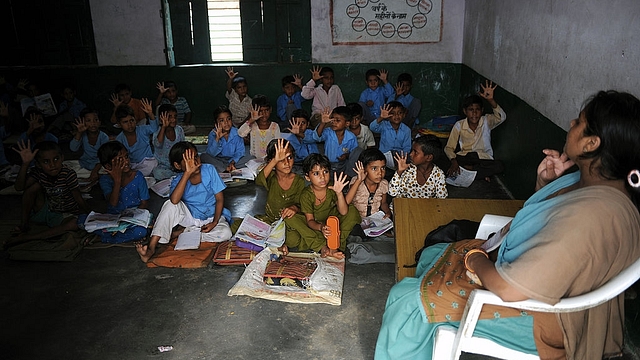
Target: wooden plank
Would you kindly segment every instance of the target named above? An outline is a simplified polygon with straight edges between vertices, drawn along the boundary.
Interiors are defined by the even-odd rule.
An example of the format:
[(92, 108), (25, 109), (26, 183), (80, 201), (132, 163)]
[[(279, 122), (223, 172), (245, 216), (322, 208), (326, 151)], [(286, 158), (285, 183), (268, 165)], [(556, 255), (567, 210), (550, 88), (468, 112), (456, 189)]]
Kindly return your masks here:
[(396, 238), (396, 282), (405, 277), (415, 275), (415, 268), (404, 267), (415, 263), (415, 253), (424, 246), (424, 239), (430, 231), (455, 219), (466, 219), (479, 222), (485, 214), (491, 214), (507, 216), (514, 216), (517, 211), (522, 208), (524, 200), (456, 199), (413, 199), (397, 198), (393, 200), (394, 214), (394, 223)]

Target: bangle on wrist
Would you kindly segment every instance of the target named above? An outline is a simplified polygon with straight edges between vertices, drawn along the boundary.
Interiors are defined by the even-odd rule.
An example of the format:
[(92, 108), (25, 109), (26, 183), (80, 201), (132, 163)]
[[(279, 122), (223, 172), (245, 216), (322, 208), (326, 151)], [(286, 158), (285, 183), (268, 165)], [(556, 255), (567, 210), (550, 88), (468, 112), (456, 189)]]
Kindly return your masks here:
[(484, 250), (479, 248), (469, 250), (465, 255), (464, 258), (464, 265), (467, 270), (472, 273), (476, 273), (469, 267), (468, 263), (468, 259), (469, 259), (471, 255), (478, 253), (483, 254), (488, 260), (489, 258), (488, 254)]

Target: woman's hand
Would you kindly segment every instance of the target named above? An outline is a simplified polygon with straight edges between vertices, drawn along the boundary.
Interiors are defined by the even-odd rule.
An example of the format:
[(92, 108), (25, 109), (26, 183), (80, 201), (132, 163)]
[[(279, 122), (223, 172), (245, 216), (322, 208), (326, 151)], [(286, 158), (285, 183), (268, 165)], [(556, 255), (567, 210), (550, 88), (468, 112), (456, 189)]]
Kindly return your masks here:
[(569, 168), (575, 164), (573, 160), (569, 159), (567, 155), (551, 149), (546, 149), (542, 151), (546, 156), (539, 165), (537, 169), (536, 191), (547, 185), (549, 183), (558, 178)]

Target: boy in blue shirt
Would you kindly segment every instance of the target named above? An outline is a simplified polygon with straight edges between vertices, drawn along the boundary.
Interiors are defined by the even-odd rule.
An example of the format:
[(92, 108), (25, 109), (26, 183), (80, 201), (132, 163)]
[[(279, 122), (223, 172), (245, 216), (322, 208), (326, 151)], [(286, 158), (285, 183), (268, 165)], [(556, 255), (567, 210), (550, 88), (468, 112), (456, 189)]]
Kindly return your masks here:
[[(380, 115), (380, 108), (385, 104), (387, 99), (394, 94), (394, 89), (388, 82), (387, 77), (389, 73), (385, 70), (369, 69), (366, 73), (365, 77), (368, 88), (361, 93), (359, 100), (360, 105), (363, 107), (364, 113), (363, 117), (367, 125)], [(380, 81), (384, 82), (381, 88), (380, 86)]]
[[(324, 142), (324, 151), (331, 164), (331, 170), (334, 172), (343, 172), (352, 177), (356, 175), (353, 169), (360, 153), (356, 136), (347, 129), (350, 123), (352, 115), (351, 110), (345, 106), (338, 106), (331, 112), (326, 108), (322, 113), (321, 122), (313, 133), (314, 139), (318, 142)], [(327, 124), (331, 127), (326, 128)]]
[(307, 112), (303, 109), (298, 109), (293, 112), (291, 116), (292, 118), (290, 122), (290, 133), (283, 136), (291, 145), (295, 151), (295, 156), (294, 163), (300, 164), (308, 155), (319, 152), (316, 140), (314, 139), (313, 130), (307, 128), (309, 123), (310, 118)]
[(158, 163), (153, 154), (150, 144), (150, 136), (158, 130), (158, 125), (156, 120), (149, 100), (143, 98), (142, 103), (143, 110), (150, 119), (149, 125), (143, 125), (137, 126), (137, 122), (134, 114), (134, 110), (128, 105), (120, 105), (115, 112), (115, 116), (122, 131), (115, 139), (122, 143), (128, 151), (131, 162), (131, 169), (138, 170), (145, 176), (149, 176)]
[(411, 129), (404, 124), (403, 120), (406, 114), (406, 110), (400, 102), (393, 101), (381, 107), (381, 114), (375, 121), (370, 124), (370, 130), (381, 134), (379, 150), (384, 153), (391, 151), (393, 154), (400, 152), (409, 153), (411, 150)]
[(398, 76), (395, 88), (395, 95), (387, 99), (390, 101), (394, 100), (400, 102), (405, 108), (407, 111), (403, 123), (412, 129), (419, 123), (418, 117), (421, 110), (421, 101), (410, 94), (412, 87), (412, 76), (407, 73), (403, 73)]
[(238, 135), (238, 130), (233, 125), (233, 116), (229, 108), (223, 105), (217, 108), (214, 112), (214, 117), (216, 125), (209, 134), (206, 152), (201, 155), (202, 162), (214, 165), (218, 172), (230, 172), (244, 165), (248, 157), (245, 157), (245, 148), (244, 139)]
[(292, 76), (288, 75), (282, 78), (282, 89), (283, 93), (277, 100), (277, 115), (280, 121), (280, 123), (286, 125), (291, 118), (293, 111), (297, 110), (302, 108), (302, 103), (305, 99), (301, 96), (302, 78), (300, 75), (296, 74)]
[(82, 148), (83, 152), (78, 162), (79, 169), (75, 169), (75, 163), (68, 163), (76, 172), (79, 178), (87, 177), (88, 172), (88, 180), (93, 183), (98, 180), (101, 167), (100, 161), (98, 157), (98, 150), (101, 146), (109, 141), (109, 136), (100, 130), (100, 121), (95, 110), (88, 108), (84, 108), (80, 113), (80, 117), (76, 120), (75, 125), (77, 130), (69, 145), (71, 151), (76, 152)]

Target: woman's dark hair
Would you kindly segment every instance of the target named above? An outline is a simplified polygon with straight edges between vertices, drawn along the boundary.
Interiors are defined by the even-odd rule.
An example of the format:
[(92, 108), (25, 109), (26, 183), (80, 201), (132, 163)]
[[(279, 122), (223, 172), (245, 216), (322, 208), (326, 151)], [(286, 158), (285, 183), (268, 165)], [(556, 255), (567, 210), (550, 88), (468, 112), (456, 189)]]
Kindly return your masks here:
[(217, 124), (217, 119), (220, 114), (225, 113), (229, 113), (229, 115), (233, 116), (233, 115), (228, 107), (224, 105), (221, 105), (215, 109), (213, 115), (214, 119), (214, 123), (215, 121)]
[(414, 140), (414, 143), (420, 145), (423, 154), (427, 155), (432, 154), (434, 163), (439, 159), (443, 152), (442, 148), (442, 144), (436, 136), (431, 134), (427, 134), (419, 137)]
[(365, 167), (372, 162), (377, 161), (385, 161), (385, 165), (386, 163), (386, 158), (384, 154), (379, 150), (375, 148), (371, 148), (363, 151), (361, 153), (358, 159), (362, 164), (364, 168)]
[(600, 140), (600, 146), (592, 152), (581, 154), (582, 158), (599, 159), (599, 166), (597, 170), (605, 179), (624, 179), (629, 191), (636, 199), (636, 206), (639, 195), (630, 188), (626, 180), (628, 175), (631, 171), (640, 169), (640, 100), (631, 94), (610, 90), (599, 92), (588, 100), (582, 111), (586, 119), (585, 136), (598, 136)]
[(311, 171), (316, 165), (323, 169), (331, 170), (331, 164), (328, 158), (322, 154), (314, 153), (307, 156), (303, 161), (302, 167), (304, 175), (308, 175)]
[[(265, 163), (267, 163), (274, 159), (276, 154), (276, 146), (279, 139), (274, 139), (269, 142), (266, 151)], [(289, 141), (285, 140), (284, 139), (286, 146), (287, 147), (291, 154), (291, 156), (295, 157), (295, 150)]]
[(121, 150), (126, 150), (123, 144), (118, 141), (110, 141), (100, 146), (98, 150), (98, 158), (102, 166), (110, 165), (113, 159), (117, 157)]
[(187, 141), (182, 141), (173, 145), (170, 150), (169, 155), (169, 160), (173, 169), (177, 171), (184, 171), (179, 169), (175, 168), (174, 164), (176, 163), (181, 164), (183, 157), (184, 153), (189, 149), (195, 150), (197, 155), (197, 150), (196, 146), (192, 143)]

